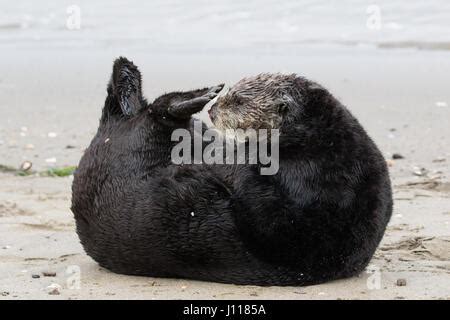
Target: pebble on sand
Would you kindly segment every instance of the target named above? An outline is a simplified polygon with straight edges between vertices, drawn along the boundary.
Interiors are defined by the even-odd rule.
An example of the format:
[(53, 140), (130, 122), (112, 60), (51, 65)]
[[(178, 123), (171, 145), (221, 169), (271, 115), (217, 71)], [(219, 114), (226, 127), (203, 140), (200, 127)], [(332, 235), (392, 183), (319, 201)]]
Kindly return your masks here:
[(57, 137), (57, 133), (54, 132), (50, 132), (46, 135), (50, 138), (54, 138)]
[(56, 276), (56, 272), (48, 271), (43, 271), (42, 273), (44, 277), (54, 277)]
[(399, 286), (406, 286), (407, 282), (406, 279), (402, 278), (398, 279), (397, 278), (396, 285)]
[(40, 277), (40, 275), (36, 274), (32, 274), (32, 278), (35, 279), (41, 278)]
[(392, 155), (392, 159), (396, 160), (400, 159), (404, 159), (404, 156), (398, 153), (395, 153)]
[(387, 158), (386, 163), (388, 167), (393, 167), (395, 163), (395, 161), (388, 159)]

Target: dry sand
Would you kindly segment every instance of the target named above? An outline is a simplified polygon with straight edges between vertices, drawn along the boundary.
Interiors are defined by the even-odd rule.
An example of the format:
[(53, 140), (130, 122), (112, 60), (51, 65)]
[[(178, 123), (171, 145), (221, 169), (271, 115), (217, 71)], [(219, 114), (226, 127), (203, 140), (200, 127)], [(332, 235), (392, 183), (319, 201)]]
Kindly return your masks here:
[[(120, 54), (128, 55), (142, 68), (145, 93), (150, 99), (166, 90), (185, 89), (225, 82), (231, 84), (243, 76), (264, 71), (283, 71), (298, 72), (322, 83), (338, 96), (360, 120), (388, 159), (397, 152), (406, 158), (389, 161), (394, 190), (395, 208), (388, 230), (366, 273), (354, 278), (308, 287), (271, 287), (239, 286), (174, 279), (163, 279), (117, 275), (101, 268), (84, 253), (77, 237), (70, 207), (71, 177), (16, 176), (12, 173), (0, 173), (0, 299), (272, 299), (450, 299), (450, 157), (448, 120), (450, 116), (450, 53), (407, 50), (366, 50), (362, 48), (329, 51), (317, 49), (276, 56), (263, 54), (257, 55), (220, 54), (213, 56), (150, 54), (144, 50), (126, 51), (100, 50), (87, 53), (81, 50), (68, 52), (62, 49), (35, 51), (32, 60), (26, 52), (18, 52), (11, 48), (3, 50), (0, 62), (0, 164), (17, 167), (25, 160), (33, 162), (33, 169), (40, 171), (52, 166), (76, 165), (96, 129), (112, 59)], [(80, 270), (81, 288), (68, 288), (74, 271)], [(43, 276), (44, 271), (53, 276)]]

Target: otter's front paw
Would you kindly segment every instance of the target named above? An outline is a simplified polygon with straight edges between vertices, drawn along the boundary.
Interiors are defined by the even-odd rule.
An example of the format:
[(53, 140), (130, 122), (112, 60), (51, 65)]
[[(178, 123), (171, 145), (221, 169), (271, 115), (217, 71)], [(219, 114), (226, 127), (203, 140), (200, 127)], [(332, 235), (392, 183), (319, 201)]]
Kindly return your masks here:
[(220, 92), (224, 88), (224, 84), (219, 84), (219, 85), (212, 87), (210, 87), (208, 91), (204, 94), (205, 97), (209, 97), (211, 100), (215, 98)]
[(201, 91), (207, 91), (200, 96), (184, 101), (174, 103), (170, 105), (168, 109), (168, 113), (172, 116), (176, 118), (183, 119), (187, 119), (191, 117), (191, 115), (196, 113), (202, 110), (204, 106), (217, 96), (219, 92), (223, 89), (224, 85), (220, 83), (220, 85), (209, 88), (204, 89)]

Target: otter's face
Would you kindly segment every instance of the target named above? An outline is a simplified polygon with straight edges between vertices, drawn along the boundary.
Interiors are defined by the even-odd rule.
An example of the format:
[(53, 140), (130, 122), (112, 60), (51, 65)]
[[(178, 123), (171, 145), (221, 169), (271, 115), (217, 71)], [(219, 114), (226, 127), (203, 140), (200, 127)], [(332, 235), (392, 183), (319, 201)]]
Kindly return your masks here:
[(225, 96), (219, 98), (209, 111), (210, 118), (213, 123), (219, 130), (232, 129), (277, 129), (279, 128), (288, 104), (292, 101), (290, 92), (294, 86), (295, 75), (269, 74), (261, 74), (257, 76), (243, 79), (236, 83)]

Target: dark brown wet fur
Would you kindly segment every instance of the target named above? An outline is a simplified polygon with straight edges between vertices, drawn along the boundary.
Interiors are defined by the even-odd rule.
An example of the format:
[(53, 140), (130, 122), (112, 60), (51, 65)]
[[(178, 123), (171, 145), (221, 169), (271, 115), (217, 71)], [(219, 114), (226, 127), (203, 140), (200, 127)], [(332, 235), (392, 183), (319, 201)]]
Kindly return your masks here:
[(169, 137), (175, 128), (190, 128), (192, 122), (186, 116), (186, 102), (192, 104), (192, 112), (208, 100), (196, 99), (205, 96), (212, 98), (209, 88), (187, 92), (175, 92), (164, 95), (148, 105), (140, 91), (140, 75), (136, 67), (125, 58), (116, 60), (98, 131), (80, 162), (73, 183), (72, 208), (81, 242), (86, 252), (102, 266), (118, 273), (162, 277), (177, 277), (237, 284), (270, 285), (308, 285), (358, 274), (368, 264), (383, 234), (392, 210), (392, 202), (389, 178), (383, 157), (354, 117), (327, 91), (302, 78), (296, 78), (289, 105), (281, 111), (280, 170), (275, 176), (260, 176), (258, 165), (250, 166), (173, 165), (169, 159), (173, 143)]

